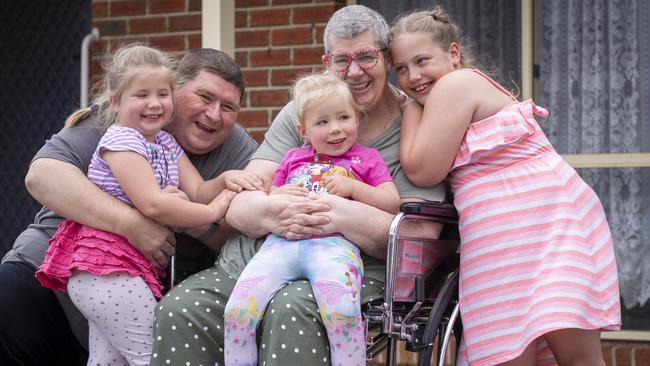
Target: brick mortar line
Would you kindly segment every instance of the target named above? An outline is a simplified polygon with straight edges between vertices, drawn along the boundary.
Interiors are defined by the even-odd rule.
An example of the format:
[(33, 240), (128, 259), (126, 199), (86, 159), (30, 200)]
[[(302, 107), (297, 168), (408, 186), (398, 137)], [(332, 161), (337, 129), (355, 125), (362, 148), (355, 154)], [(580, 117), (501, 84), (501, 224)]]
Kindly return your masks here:
[(153, 14), (135, 15), (110, 16), (98, 18), (92, 17), (93, 21), (98, 20), (114, 20), (135, 19), (158, 18), (163, 17), (183, 15), (202, 15), (202, 11), (191, 11), (193, 12), (173, 13), (157, 13)]
[(192, 35), (201, 34), (201, 31), (186, 31), (184, 32), (170, 32), (152, 33), (132, 34), (118, 35), (104, 36), (100, 36), (100, 40), (111, 40), (129, 38), (139, 37), (146, 36), (157, 36), (162, 37), (169, 36), (188, 35)]
[[(182, 56), (186, 54), (188, 50), (189, 49), (184, 49), (186, 50), (174, 51), (165, 51), (165, 53), (175, 56)], [(91, 57), (91, 60), (102, 60), (107, 59), (111, 57), (110, 55), (106, 55), (102, 54), (96, 54)], [(91, 75), (92, 77), (96, 76), (100, 77), (103, 72), (102, 73), (95, 75)]]
[(335, 0), (330, 2), (320, 3), (308, 3), (292, 4), (272, 5), (274, 4), (246, 7), (235, 7), (235, 11), (258, 10), (280, 9), (284, 9), (288, 8), (290, 9), (297, 8), (320, 7), (331, 5), (336, 6)]
[(236, 52), (240, 50), (243, 51), (268, 51), (269, 49), (274, 50), (286, 50), (303, 49), (307, 46), (319, 46), (323, 47), (323, 44), (318, 44), (313, 43), (309, 44), (290, 45), (272, 46), (263, 46), (243, 47), (239, 48), (235, 47)]
[[(153, 35), (151, 34), (162, 35), (196, 34), (202, 34), (202, 30), (188, 30), (186, 31), (166, 31), (154, 33), (130, 34), (126, 34), (122, 36)], [(279, 45), (275, 46), (271, 45), (271, 48), (275, 50), (293, 49), (300, 48), (304, 48), (304, 46), (323, 46), (323, 43), (305, 43), (307, 44), (289, 45)], [(237, 50), (251, 50), (255, 51), (264, 50), (268, 50), (270, 46), (253, 46), (251, 47), (242, 47), (234, 49)], [(114, 35), (108, 36), (100, 35), (100, 39), (106, 39), (114, 37), (119, 37), (123, 35)]]
[(313, 22), (311, 23), (299, 23), (284, 25), (268, 25), (252, 27), (235, 27), (234, 31), (254, 31), (258, 30), (259, 31), (279, 29), (283, 30), (296, 28), (302, 26), (306, 27), (310, 26), (311, 27), (321, 25), (324, 27), (326, 26), (327, 22)]

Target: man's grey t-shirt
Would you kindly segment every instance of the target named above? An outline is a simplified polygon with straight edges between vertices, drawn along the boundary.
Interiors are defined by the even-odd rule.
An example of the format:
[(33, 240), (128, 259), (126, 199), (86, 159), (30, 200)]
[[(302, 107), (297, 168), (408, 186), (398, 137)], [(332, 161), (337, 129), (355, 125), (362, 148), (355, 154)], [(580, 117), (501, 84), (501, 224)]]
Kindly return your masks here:
[[(397, 118), (388, 129), (367, 145), (378, 150), (388, 167), (402, 199), (409, 198), (421, 199), (429, 201), (443, 201), (445, 194), (444, 185), (441, 184), (432, 188), (423, 188), (415, 187), (406, 177), (401, 167), (399, 159), (399, 145), (401, 118)], [(303, 145), (304, 141), (297, 128), (297, 119), (294, 105), (291, 101), (280, 112), (265, 135), (265, 140), (259, 148), (253, 155), (251, 159), (260, 159), (273, 161), (279, 164), (285, 154), (289, 149)], [(221, 250), (218, 262), (221, 267), (233, 277), (238, 277), (245, 266), (259, 248), (263, 242), (264, 238), (253, 239), (242, 235), (232, 235)], [(385, 277), (385, 262), (369, 256), (363, 255), (365, 276), (383, 281)]]

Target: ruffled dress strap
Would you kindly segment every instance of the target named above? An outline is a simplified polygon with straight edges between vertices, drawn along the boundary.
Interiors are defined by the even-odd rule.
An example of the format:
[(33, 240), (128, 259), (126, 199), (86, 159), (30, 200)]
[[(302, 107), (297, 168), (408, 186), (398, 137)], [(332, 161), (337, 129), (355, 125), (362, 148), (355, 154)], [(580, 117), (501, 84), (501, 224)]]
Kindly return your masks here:
[(451, 170), (465, 165), (489, 151), (499, 150), (505, 147), (516, 143), (537, 133), (540, 129), (535, 116), (536, 115), (542, 118), (547, 118), (549, 113), (546, 109), (535, 105), (532, 99), (520, 102), (506, 89), (488, 76), (476, 69), (467, 69), (484, 77), (505, 94), (509, 96), (513, 101), (493, 115), (470, 124), (453, 163)]
[(500, 84), (487, 75), (481, 71), (477, 69), (468, 69), (466, 70), (471, 71), (483, 77), (493, 84), (494, 86), (505, 94), (509, 96), (512, 100), (519, 103), (520, 109), (522, 113), (527, 119), (534, 118), (533, 115), (537, 115), (542, 118), (547, 118), (549, 114), (548, 110), (544, 108), (538, 106), (530, 99), (521, 102), (509, 91)]
[(546, 119), (549, 115), (548, 109), (536, 105), (532, 99), (528, 99), (518, 103), (518, 107), (523, 116), (528, 120), (535, 120), (535, 114), (543, 119)]

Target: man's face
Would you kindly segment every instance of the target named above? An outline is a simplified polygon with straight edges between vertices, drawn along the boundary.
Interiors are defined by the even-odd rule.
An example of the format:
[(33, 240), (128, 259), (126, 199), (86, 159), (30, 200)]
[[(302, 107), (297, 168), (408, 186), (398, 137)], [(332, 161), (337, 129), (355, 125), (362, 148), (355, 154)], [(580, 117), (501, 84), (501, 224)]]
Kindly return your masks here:
[(240, 90), (233, 84), (214, 74), (202, 70), (195, 78), (174, 91), (174, 109), (175, 113), (170, 124), (166, 130), (174, 135), (179, 144), (190, 154), (197, 155), (208, 153), (223, 143), (229, 135), (236, 120), (240, 106)]

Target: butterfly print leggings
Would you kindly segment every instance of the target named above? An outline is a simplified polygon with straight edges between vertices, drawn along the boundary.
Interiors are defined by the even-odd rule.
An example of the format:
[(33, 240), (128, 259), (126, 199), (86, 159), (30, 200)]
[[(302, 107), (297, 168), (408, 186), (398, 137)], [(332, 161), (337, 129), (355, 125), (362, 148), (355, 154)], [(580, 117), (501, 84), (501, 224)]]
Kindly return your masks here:
[(332, 236), (293, 241), (271, 234), (245, 268), (238, 280), (225, 308), (225, 335), (224, 346), (225, 362), (226, 366), (257, 365), (256, 329), (270, 299), (288, 283), (300, 279), (309, 279), (322, 318), (327, 330), (332, 366), (365, 365), (365, 337), (360, 308), (360, 296), (363, 273), (363, 266), (358, 248), (341, 236)]

